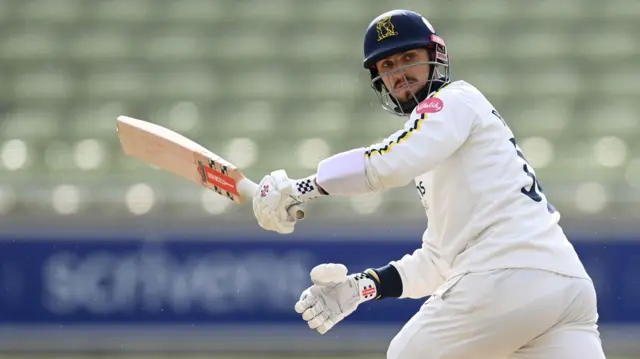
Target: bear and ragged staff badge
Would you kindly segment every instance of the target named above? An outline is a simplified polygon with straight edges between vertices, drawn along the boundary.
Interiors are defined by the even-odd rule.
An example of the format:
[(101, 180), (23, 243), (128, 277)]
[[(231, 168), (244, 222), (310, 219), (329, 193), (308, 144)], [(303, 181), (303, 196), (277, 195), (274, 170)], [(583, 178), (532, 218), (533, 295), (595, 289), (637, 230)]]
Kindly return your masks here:
[(398, 35), (393, 24), (391, 22), (391, 16), (388, 16), (379, 21), (376, 25), (377, 34), (378, 36), (377, 41), (380, 41), (386, 38), (393, 36)]

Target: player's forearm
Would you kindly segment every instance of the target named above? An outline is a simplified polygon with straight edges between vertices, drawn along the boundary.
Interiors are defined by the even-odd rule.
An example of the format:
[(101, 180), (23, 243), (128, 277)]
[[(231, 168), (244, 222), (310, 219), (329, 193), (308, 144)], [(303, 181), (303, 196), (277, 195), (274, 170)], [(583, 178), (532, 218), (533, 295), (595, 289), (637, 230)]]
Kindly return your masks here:
[(434, 156), (421, 148), (414, 146), (406, 146), (402, 144), (392, 153), (373, 152), (364, 148), (359, 148), (337, 154), (321, 161), (318, 166), (317, 177), (317, 184), (332, 196), (350, 196), (385, 190), (391, 188), (405, 186), (417, 176), (431, 168), (433, 163), (437, 163)]
[(390, 171), (381, 175), (379, 170), (374, 166), (371, 160), (366, 157), (366, 148), (358, 148), (343, 152), (325, 159), (319, 163), (316, 178), (316, 182), (327, 194), (334, 196), (349, 196), (363, 194), (382, 190), (391, 187), (404, 185), (412, 179), (411, 175), (403, 175), (402, 171), (398, 171), (394, 173)]
[(330, 195), (335, 196), (346, 196), (367, 193), (372, 191), (372, 187), (366, 175), (365, 162), (364, 158), (365, 148), (358, 148), (334, 155), (323, 160), (319, 163), (316, 178), (317, 185)]

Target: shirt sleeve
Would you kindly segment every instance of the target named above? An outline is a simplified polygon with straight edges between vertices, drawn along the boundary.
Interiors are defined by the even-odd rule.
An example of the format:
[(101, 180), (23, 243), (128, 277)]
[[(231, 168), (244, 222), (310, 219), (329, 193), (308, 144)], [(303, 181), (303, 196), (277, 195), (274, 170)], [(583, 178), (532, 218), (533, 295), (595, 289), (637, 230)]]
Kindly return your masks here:
[(471, 132), (476, 115), (469, 99), (470, 95), (464, 88), (451, 88), (447, 86), (433, 96), (420, 103), (413, 112), (409, 120), (404, 127), (380, 143), (367, 147), (365, 153), (365, 171), (368, 182), (372, 190), (376, 191), (394, 187), (404, 186), (416, 177), (431, 170), (444, 160), (453, 154), (467, 139)]
[(446, 281), (434, 261), (434, 255), (426, 242), (423, 242), (422, 247), (416, 250), (411, 254), (406, 255), (397, 261), (390, 262), (397, 270), (402, 280), (402, 286), (403, 290), (402, 295), (398, 298), (406, 298), (419, 299), (433, 294), (439, 286), (440, 286)]

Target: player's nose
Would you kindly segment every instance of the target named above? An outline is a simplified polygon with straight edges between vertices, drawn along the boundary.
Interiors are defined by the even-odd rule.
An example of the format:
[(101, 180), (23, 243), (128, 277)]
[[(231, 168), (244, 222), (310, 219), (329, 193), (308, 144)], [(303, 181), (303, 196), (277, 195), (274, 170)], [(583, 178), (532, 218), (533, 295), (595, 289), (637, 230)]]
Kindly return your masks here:
[(392, 84), (394, 89), (396, 89), (400, 87), (405, 86), (407, 81), (404, 72), (400, 71), (394, 71), (390, 73), (389, 72), (389, 77), (388, 79), (390, 84)]

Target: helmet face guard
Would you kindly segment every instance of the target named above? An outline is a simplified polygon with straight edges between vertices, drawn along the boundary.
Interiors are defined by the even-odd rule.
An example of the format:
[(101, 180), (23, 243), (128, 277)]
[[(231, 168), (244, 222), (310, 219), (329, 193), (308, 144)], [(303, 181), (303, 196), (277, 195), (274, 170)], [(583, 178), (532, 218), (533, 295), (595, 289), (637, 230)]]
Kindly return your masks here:
[[(413, 110), (418, 104), (429, 96), (432, 92), (436, 91), (446, 83), (449, 76), (449, 65), (436, 61), (424, 61), (400, 67), (385, 73), (381, 74), (376, 70), (371, 69), (372, 75), (371, 86), (382, 106), (384, 110), (399, 116), (409, 116)], [(425, 80), (416, 82), (410, 82), (407, 78), (405, 74), (406, 69), (423, 65), (429, 65), (429, 74)], [(394, 89), (388, 89), (384, 83), (383, 78), (395, 73), (401, 73), (404, 80), (404, 85)], [(409, 98), (402, 101), (398, 98), (397, 93), (411, 87), (417, 86), (418, 91), (408, 90)]]
[[(372, 21), (365, 34), (364, 49), (364, 67), (369, 70), (371, 78), (371, 86), (381, 103), (383, 109), (399, 116), (408, 116), (418, 104), (449, 81), (450, 75), (449, 59), (445, 43), (440, 37), (436, 35), (433, 26), (422, 16), (414, 12), (406, 10), (394, 10), (381, 15)], [(407, 68), (419, 65), (429, 65), (429, 73), (426, 81), (422, 81), (417, 91), (411, 91), (409, 99), (401, 102), (396, 95), (399, 89), (389, 89), (384, 85), (383, 78), (389, 74), (397, 71), (402, 72), (407, 87), (416, 83), (409, 84), (404, 73)], [(418, 48), (426, 48), (430, 61), (412, 64), (398, 68), (384, 74), (377, 72), (376, 63), (389, 56)]]

